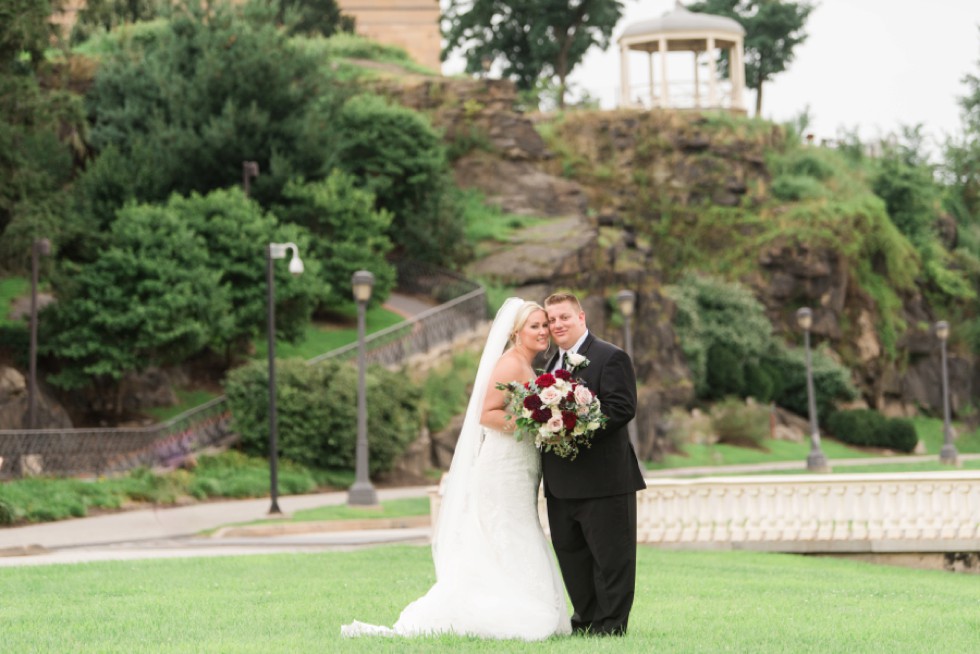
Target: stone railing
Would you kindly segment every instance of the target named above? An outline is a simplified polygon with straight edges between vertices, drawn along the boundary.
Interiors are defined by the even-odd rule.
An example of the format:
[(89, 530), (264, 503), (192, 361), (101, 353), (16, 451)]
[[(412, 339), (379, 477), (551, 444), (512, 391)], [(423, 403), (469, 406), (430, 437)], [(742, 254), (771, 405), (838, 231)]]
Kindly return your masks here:
[(980, 549), (980, 471), (944, 471), (940, 472), (813, 475), (779, 475), (703, 478), (689, 480), (647, 479), (648, 488), (638, 496), (638, 541), (664, 547), (723, 549), (752, 549), (794, 552), (856, 552), (971, 551)]
[[(195, 451), (224, 441), (231, 436), (230, 411), (226, 398), (221, 396), (161, 424), (138, 428), (0, 430), (0, 478), (21, 474), (96, 475), (124, 471), (137, 466), (175, 465)], [(365, 339), (368, 362), (388, 366), (400, 364), (410, 357), (452, 340), (461, 333), (474, 329), (486, 319), (486, 297), (483, 287), (453, 272), (424, 264), (401, 262), (398, 266), (398, 287), (401, 292), (433, 299), (441, 304), (386, 329), (369, 335)], [(357, 344), (353, 343), (309, 360), (311, 365), (330, 359), (350, 360), (356, 358)]]
[[(815, 475), (767, 475), (686, 479), (646, 479), (648, 488), (638, 494), (638, 542), (656, 547), (679, 549), (737, 549), (803, 553), (839, 553), (980, 552), (980, 471), (957, 471)], [(544, 494), (539, 495), (539, 516), (547, 533), (548, 525)], [(440, 502), (438, 488), (430, 494), (434, 523)]]

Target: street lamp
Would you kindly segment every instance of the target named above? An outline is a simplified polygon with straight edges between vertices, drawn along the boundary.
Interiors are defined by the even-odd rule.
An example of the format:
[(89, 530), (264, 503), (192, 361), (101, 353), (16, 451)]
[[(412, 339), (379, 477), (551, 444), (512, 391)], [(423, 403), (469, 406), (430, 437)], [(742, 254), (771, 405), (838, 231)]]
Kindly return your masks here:
[(940, 321), (935, 324), (935, 333), (941, 344), (943, 405), (944, 413), (944, 425), (943, 430), (944, 440), (940, 455), (940, 463), (954, 465), (958, 465), (958, 452), (953, 442), (950, 414), (950, 406), (948, 384), (947, 349), (946, 345), (949, 334), (949, 324), (945, 321)]
[(257, 161), (243, 161), (242, 164), (243, 184), (243, 188), (245, 196), (248, 197), (250, 193), (250, 180), (259, 176), (259, 166)]
[(366, 354), (365, 347), (365, 314), (366, 304), (370, 299), (375, 279), (371, 271), (359, 270), (352, 275), (353, 294), (357, 304), (358, 328), (358, 397), (355, 481), (349, 490), (348, 505), (377, 505), (377, 495), (368, 475), (368, 448), (366, 398), (365, 365)]
[[(633, 348), (631, 328), (631, 321), (635, 311), (635, 294), (632, 290), (623, 289), (617, 293), (615, 299), (624, 318), (624, 348), (632, 363), (633, 353)], [(635, 418), (628, 423), (627, 427), (630, 441), (639, 462), (639, 445)], [(641, 475), (645, 473), (642, 462), (640, 464)]]
[(817, 416), (814, 385), (813, 381), (810, 342), (810, 329), (812, 325), (812, 312), (808, 307), (802, 307), (795, 313), (799, 327), (803, 329), (805, 341), (805, 356), (809, 419), (811, 435), (811, 450), (807, 458), (807, 470), (821, 472), (830, 472), (830, 467), (826, 458), (820, 447), (820, 437), (817, 422)]
[(304, 267), (295, 243), (269, 243), (267, 249), (268, 356), (268, 383), (269, 401), (268, 405), (269, 425), (270, 494), (271, 498), (270, 514), (281, 514), (278, 504), (278, 467), (275, 362), (275, 326), (274, 277), (273, 260), (285, 258), (287, 251), (292, 249), (292, 256), (289, 263), (288, 269), (291, 274), (298, 275), (303, 273)]
[(50, 241), (46, 238), (38, 238), (33, 241), (32, 245), (31, 268), (31, 286), (29, 368), (29, 394), (28, 429), (37, 429), (37, 381), (36, 377), (37, 337), (38, 320), (37, 293), (39, 273), (39, 259), (41, 255), (49, 256), (51, 248)]

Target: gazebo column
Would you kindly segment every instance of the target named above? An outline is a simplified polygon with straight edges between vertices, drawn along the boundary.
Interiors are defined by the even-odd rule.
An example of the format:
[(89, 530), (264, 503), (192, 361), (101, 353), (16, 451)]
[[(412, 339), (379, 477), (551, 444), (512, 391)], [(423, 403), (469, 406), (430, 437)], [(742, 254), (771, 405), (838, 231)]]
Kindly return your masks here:
[(729, 53), (730, 71), (730, 75), (732, 83), (731, 95), (732, 107), (739, 109), (744, 109), (744, 101), (743, 96), (745, 84), (743, 45), (742, 40), (736, 40)]
[(699, 50), (693, 50), (694, 58), (694, 104), (695, 108), (700, 108), (701, 104), (700, 97), (699, 63)]
[(668, 81), (668, 74), (667, 55), (668, 53), (667, 40), (664, 36), (659, 39), (659, 47), (661, 66), (661, 85), (662, 89), (661, 96), (661, 106), (665, 107), (669, 107), (670, 103)]
[(628, 63), (629, 57), (629, 46), (621, 42), (620, 49), (620, 68), (621, 72), (620, 89), (620, 106), (625, 108), (630, 106), (630, 80)]
[(707, 50), (709, 54), (708, 60), (709, 76), (709, 107), (715, 108), (719, 107), (717, 83), (718, 85), (718, 77), (715, 58), (714, 54), (715, 50), (715, 40), (713, 36), (709, 36), (707, 40)]
[(647, 49), (648, 57), (648, 91), (650, 106), (653, 107), (657, 106), (657, 100), (655, 90), (655, 79), (654, 72), (653, 53), (652, 49)]

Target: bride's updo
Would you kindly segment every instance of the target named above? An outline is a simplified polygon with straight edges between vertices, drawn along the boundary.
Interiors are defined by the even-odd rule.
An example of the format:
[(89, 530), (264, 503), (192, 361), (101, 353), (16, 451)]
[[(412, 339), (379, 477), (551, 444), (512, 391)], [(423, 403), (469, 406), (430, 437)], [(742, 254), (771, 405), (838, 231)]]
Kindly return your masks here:
[(516, 345), (516, 339), (517, 335), (527, 322), (531, 314), (539, 310), (544, 311), (543, 307), (537, 303), (532, 301), (525, 301), (518, 310), (513, 325), (509, 334), (507, 346), (511, 347)]

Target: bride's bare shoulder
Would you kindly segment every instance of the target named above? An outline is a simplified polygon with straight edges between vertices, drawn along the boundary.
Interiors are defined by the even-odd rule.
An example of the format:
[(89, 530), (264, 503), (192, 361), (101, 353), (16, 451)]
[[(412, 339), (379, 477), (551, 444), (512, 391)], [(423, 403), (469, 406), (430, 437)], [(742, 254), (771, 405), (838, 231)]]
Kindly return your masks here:
[(526, 364), (522, 359), (511, 350), (508, 350), (500, 357), (494, 367), (493, 376), (496, 381), (509, 381), (521, 379), (523, 375)]

